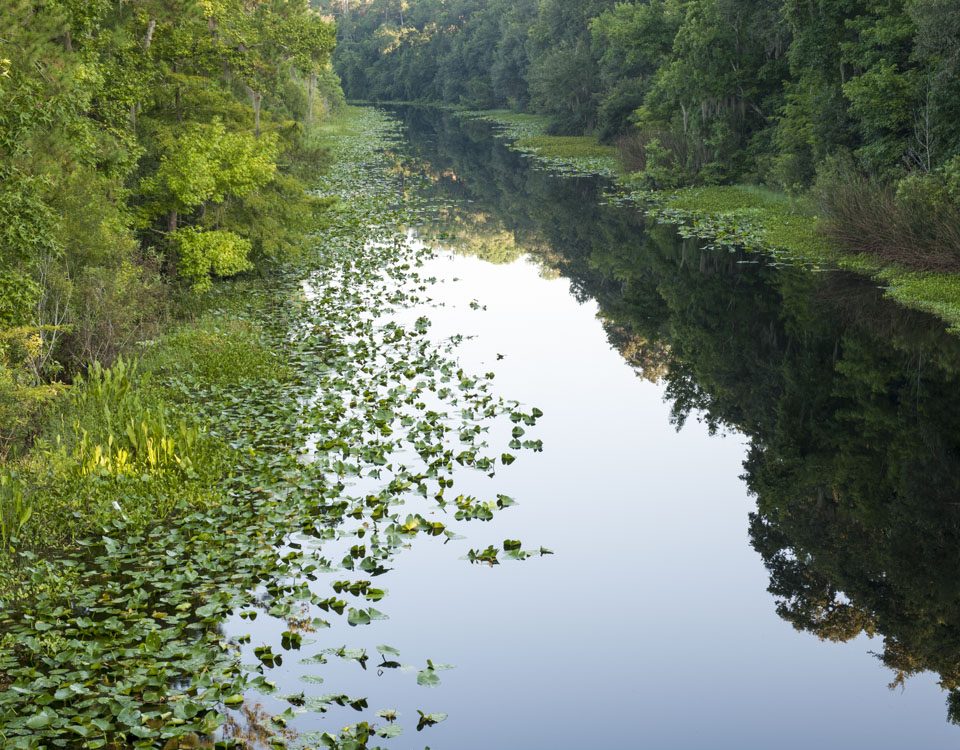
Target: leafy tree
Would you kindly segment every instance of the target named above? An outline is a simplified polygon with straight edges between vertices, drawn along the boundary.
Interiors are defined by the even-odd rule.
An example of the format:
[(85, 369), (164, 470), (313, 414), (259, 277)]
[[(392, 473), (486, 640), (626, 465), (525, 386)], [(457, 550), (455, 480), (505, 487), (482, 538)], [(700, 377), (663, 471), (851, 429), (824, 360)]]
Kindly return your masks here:
[(653, 78), (669, 56), (676, 31), (676, 17), (671, 15), (664, 0), (652, 0), (648, 3), (632, 4), (620, 3), (591, 20), (592, 48), (598, 63), (603, 95), (599, 110), (601, 133), (607, 136), (626, 131), (631, 115), (643, 104)]
[(235, 274), (291, 253), (322, 204), (309, 196), (291, 163), (317, 165), (321, 156), (309, 139), (311, 126), (343, 98), (329, 63), (334, 43), (334, 27), (304, 0), (145, 0), (118, 3), (107, 0), (11, 0), (0, 5), (0, 95), (5, 100), (0, 119), (0, 373), (5, 395), (28, 404), (30, 391), (58, 378), (69, 379), (94, 360), (108, 362), (137, 340), (148, 336), (169, 307), (165, 288), (182, 280), (198, 291), (208, 288), (212, 277)]

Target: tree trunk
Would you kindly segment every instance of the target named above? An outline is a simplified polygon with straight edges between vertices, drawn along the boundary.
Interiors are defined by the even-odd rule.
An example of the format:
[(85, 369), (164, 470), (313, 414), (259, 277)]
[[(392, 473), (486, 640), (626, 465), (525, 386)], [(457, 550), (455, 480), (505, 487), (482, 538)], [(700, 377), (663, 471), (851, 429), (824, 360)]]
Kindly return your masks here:
[(307, 125), (312, 125), (314, 118), (314, 102), (316, 90), (317, 78), (317, 74), (313, 72), (309, 76), (308, 92)]
[(261, 93), (248, 86), (248, 91), (251, 97), (254, 113), (254, 131), (255, 137), (259, 138), (261, 134), (261, 121), (262, 95)]
[(178, 211), (175, 209), (170, 212), (168, 216), (168, 232), (175, 232), (178, 228)]
[(142, 44), (143, 49), (145, 52), (150, 50), (157, 23), (156, 19), (150, 19)]

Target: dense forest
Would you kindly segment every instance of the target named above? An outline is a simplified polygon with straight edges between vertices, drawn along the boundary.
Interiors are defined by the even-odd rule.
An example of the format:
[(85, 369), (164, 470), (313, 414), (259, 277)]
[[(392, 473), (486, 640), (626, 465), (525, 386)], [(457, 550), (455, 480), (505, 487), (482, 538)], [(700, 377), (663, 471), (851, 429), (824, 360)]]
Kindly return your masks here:
[(0, 5), (0, 94), (5, 102), (0, 117), (0, 457), (25, 440), (34, 428), (37, 411), (57, 389), (51, 382), (66, 382), (91, 362), (109, 363), (137, 341), (147, 339), (196, 292), (208, 289), (212, 279), (268, 267), (292, 256), (322, 204), (306, 194), (301, 175), (324, 157), (310, 138), (311, 124), (343, 99), (329, 60), (335, 43), (334, 27), (304, 1), (154, 0), (118, 3), (105, 0), (11, 0)]
[(876, 254), (924, 268), (954, 267), (960, 246), (960, 7), (952, 0), (838, 0), (758, 2), (754, 0), (376, 0), (327, 0), (328, 10), (338, 16), (339, 42), (335, 62), (352, 99), (446, 102), (476, 108), (511, 108), (549, 115), (556, 134), (590, 133), (619, 144), (625, 163), (655, 188), (735, 182), (757, 182), (796, 193), (819, 181), (841, 236)]

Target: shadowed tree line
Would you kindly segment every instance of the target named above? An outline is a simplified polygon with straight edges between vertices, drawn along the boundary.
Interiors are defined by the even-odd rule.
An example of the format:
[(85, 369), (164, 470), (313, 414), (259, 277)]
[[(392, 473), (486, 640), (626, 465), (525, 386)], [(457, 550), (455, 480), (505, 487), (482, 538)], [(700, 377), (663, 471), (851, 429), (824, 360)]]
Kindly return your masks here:
[(621, 138), (634, 165), (662, 184), (757, 179), (791, 189), (810, 184), (818, 167), (841, 155), (850, 155), (865, 172), (884, 181), (931, 173), (950, 161), (948, 182), (956, 177), (960, 130), (960, 10), (952, 0), (776, 0), (632, 0), (314, 0), (338, 19), (339, 43), (335, 61), (351, 98), (446, 102), (478, 108), (507, 107), (547, 114), (559, 133), (598, 133), (603, 139)]

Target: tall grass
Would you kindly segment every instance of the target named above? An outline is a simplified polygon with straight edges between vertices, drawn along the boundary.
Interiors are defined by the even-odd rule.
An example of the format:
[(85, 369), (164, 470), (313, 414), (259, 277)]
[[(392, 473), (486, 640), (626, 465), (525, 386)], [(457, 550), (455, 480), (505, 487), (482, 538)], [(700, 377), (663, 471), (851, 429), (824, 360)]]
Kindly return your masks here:
[(33, 516), (34, 508), (33, 501), (23, 484), (13, 472), (3, 469), (0, 473), (0, 546), (0, 554), (4, 554), (17, 544), (20, 535)]
[(823, 216), (822, 229), (827, 236), (849, 251), (865, 253), (888, 263), (919, 271), (960, 271), (960, 203), (942, 198), (933, 183), (934, 177), (919, 178), (901, 183), (900, 189), (880, 184), (849, 169), (839, 169), (818, 181), (817, 192)]

